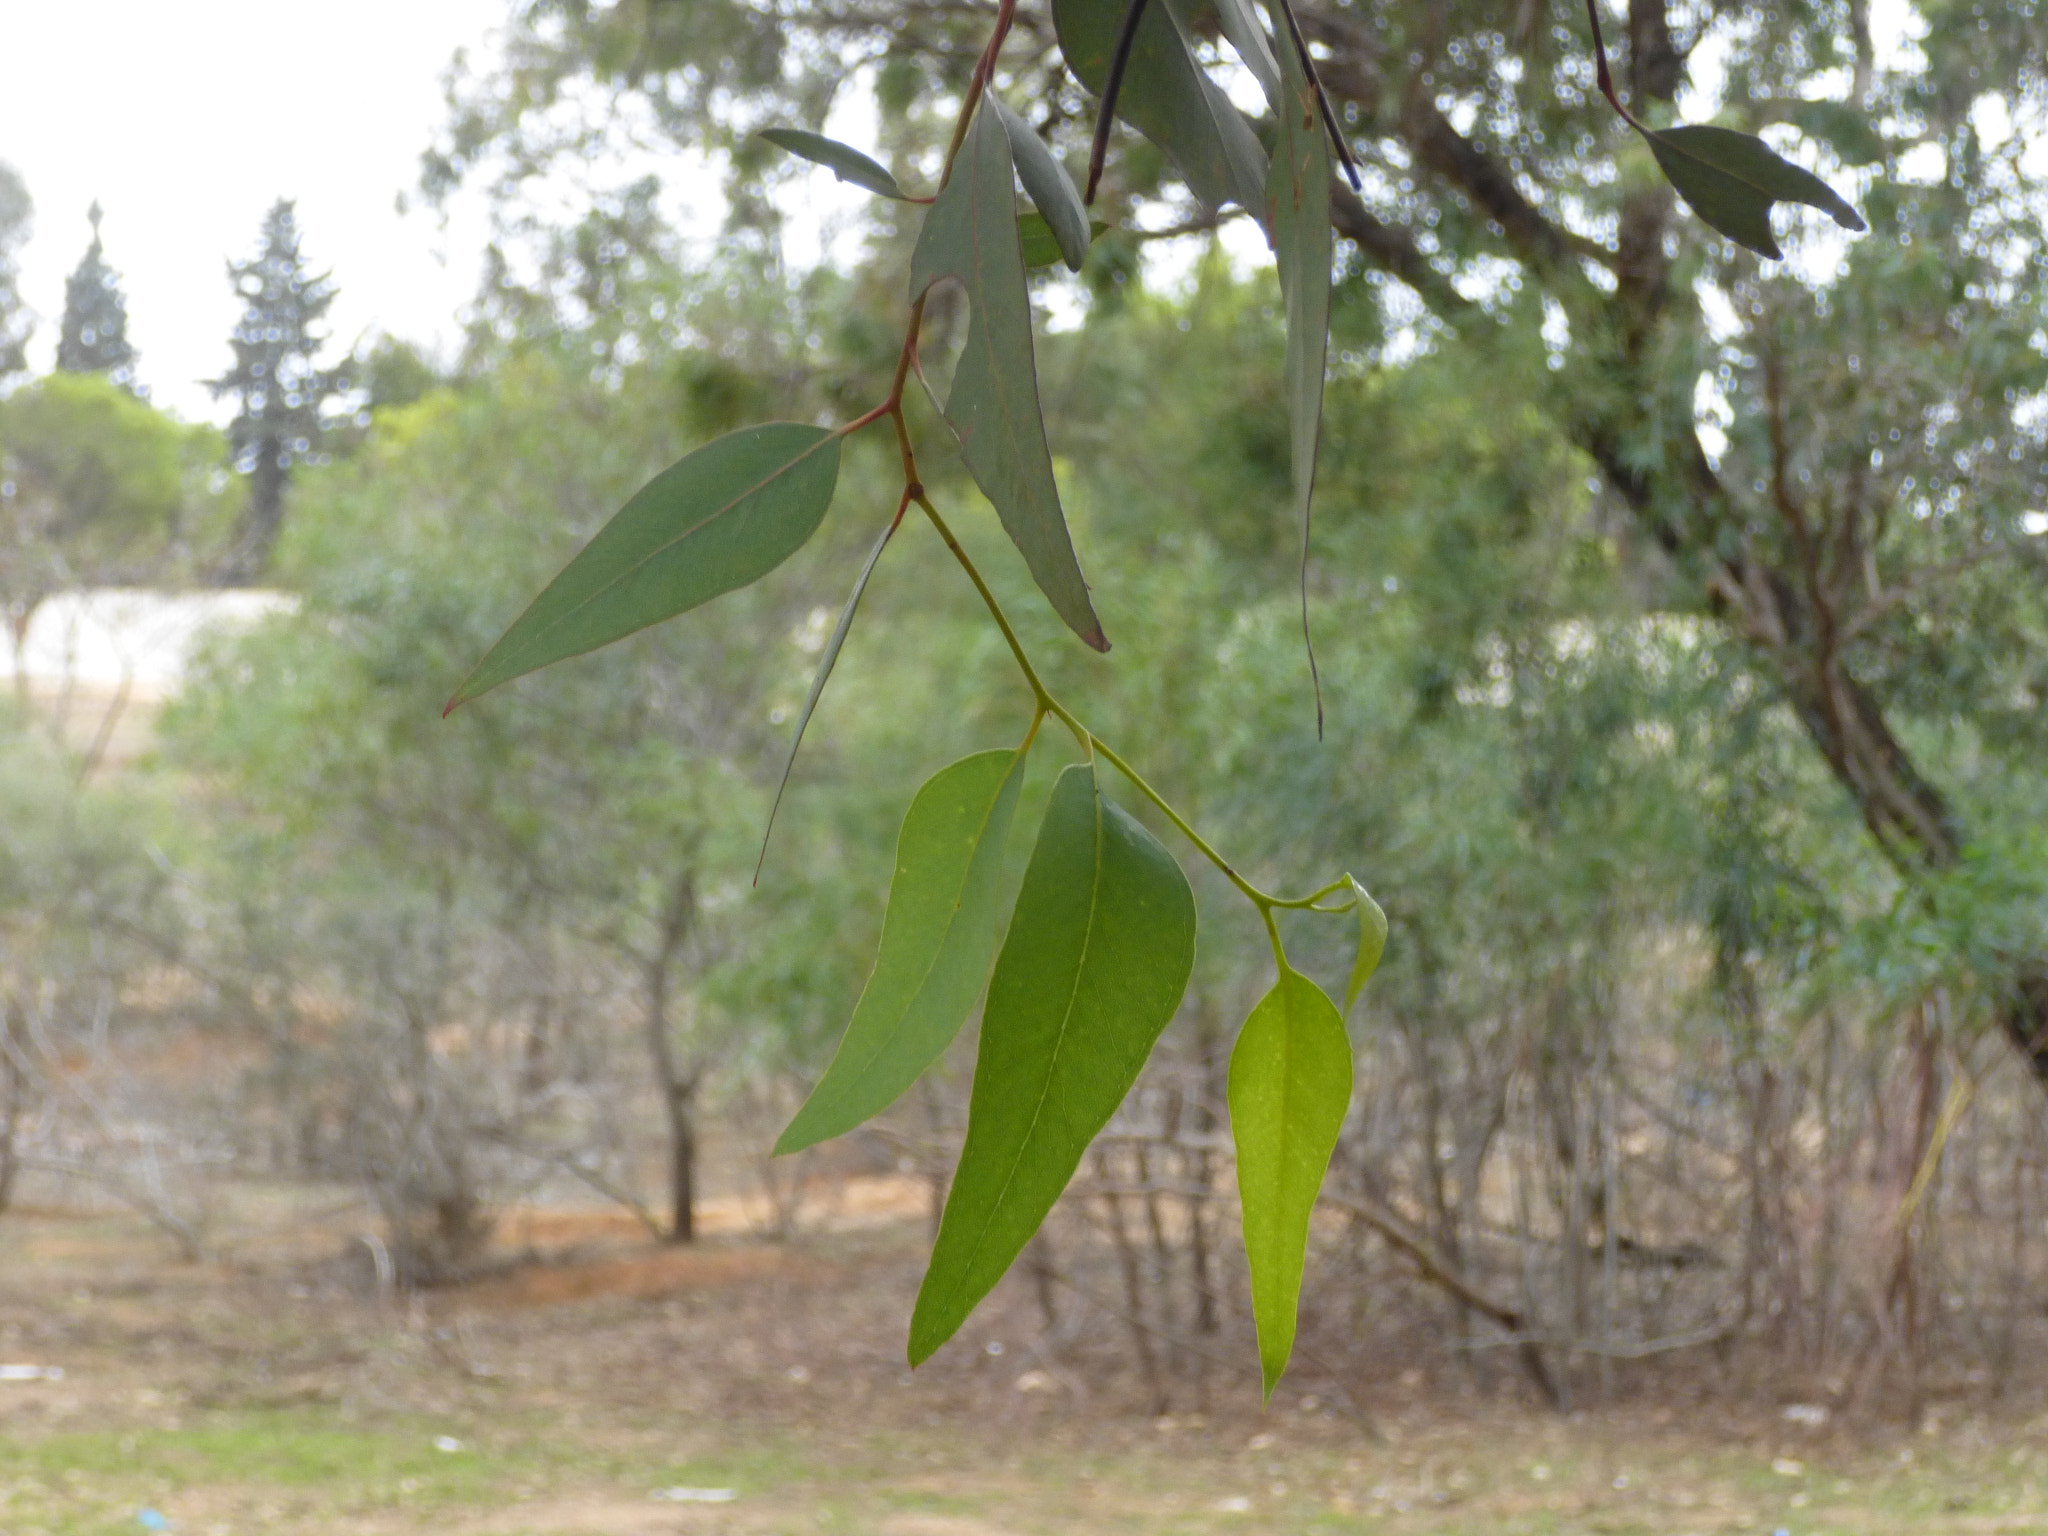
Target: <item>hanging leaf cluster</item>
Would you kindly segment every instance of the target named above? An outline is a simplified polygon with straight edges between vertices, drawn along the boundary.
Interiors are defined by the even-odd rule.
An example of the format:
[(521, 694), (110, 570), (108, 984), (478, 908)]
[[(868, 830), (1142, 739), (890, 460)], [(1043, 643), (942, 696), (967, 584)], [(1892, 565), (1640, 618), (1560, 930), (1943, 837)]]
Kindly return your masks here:
[[(1007, 1270), (1065, 1189), (1088, 1145), (1116, 1113), (1181, 1003), (1196, 952), (1196, 909), (1188, 879), (1170, 849), (1108, 791), (1111, 773), (1215, 867), (1260, 914), (1273, 945), (1275, 983), (1245, 1021), (1230, 1063), (1228, 1092), (1262, 1376), (1269, 1397), (1291, 1354), (1311, 1217), (1352, 1096), (1352, 1055), (1345, 1022), (1388, 942), (1385, 914), (1350, 873), (1300, 897), (1277, 897), (1245, 881), (1124, 758), (1048, 691), (1002, 610), (925, 490), (904, 405), (930, 292), (949, 282), (965, 295), (969, 329), (940, 413), (954, 446), (1053, 612), (1091, 649), (1110, 649), (1066, 519), (1045, 431), (1034, 359), (1030, 269), (1059, 263), (1078, 271), (1103, 227), (1087, 211), (1118, 119), (1154, 142), (1205, 206), (1239, 205), (1258, 221), (1275, 255), (1285, 317), (1293, 517), (1302, 531), (1303, 605), (1331, 304), (1333, 174), (1356, 173), (1287, 0), (1211, 0), (1222, 35), (1261, 89), (1271, 118), (1255, 124), (1201, 65), (1192, 41), (1193, 0), (1053, 0), (1053, 21), (1068, 68), (1100, 101), (1086, 187), (991, 84), (1013, 12), (1002, 4), (962, 102), (944, 172), (928, 196), (909, 192), (873, 157), (813, 132), (781, 127), (763, 138), (871, 193), (926, 208), (907, 276), (908, 326), (888, 398), (836, 429), (785, 421), (741, 429), (694, 451), (639, 492), (535, 599), (456, 689), (450, 708), (507, 681), (687, 611), (768, 574), (812, 537), (833, 500), (844, 438), (888, 421), (903, 459), (903, 489), (855, 580), (793, 733), (783, 780), (893, 534), (913, 505), (954, 555), (1011, 650), (1032, 706), (1020, 745), (979, 752), (938, 771), (914, 795), (902, 825), (877, 957), (833, 1061), (775, 1147), (788, 1154), (853, 1129), (886, 1108), (939, 1060), (980, 1005), (979, 1043), (966, 1137), (909, 1329), (913, 1365), (942, 1348)], [(1681, 195), (1714, 229), (1771, 256), (1770, 204), (1807, 202), (1858, 228), (1855, 213), (1826, 186), (1747, 136), (1701, 125), (1654, 131), (1629, 118)], [(1285, 955), (1277, 912), (1354, 913), (1359, 942), (1342, 1009)], [(1071, 735), (1078, 757), (1058, 775), (1005, 924), (999, 895), (1026, 766), (1049, 718)], [(1619, 111), (1597, 35), (1600, 83)]]

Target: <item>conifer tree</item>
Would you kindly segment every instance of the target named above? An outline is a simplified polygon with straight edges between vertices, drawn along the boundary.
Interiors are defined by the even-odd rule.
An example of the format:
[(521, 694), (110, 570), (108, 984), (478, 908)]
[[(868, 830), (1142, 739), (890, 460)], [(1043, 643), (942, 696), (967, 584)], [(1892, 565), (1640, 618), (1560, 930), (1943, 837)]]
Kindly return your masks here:
[(57, 369), (68, 372), (102, 373), (124, 388), (134, 389), (136, 352), (127, 336), (127, 310), (118, 275), (105, 263), (100, 228), (102, 209), (96, 200), (87, 213), (93, 232), (90, 247), (68, 280), (57, 355)]
[(32, 221), (32, 202), (17, 172), (5, 162), (0, 162), (0, 381), (26, 368), (25, 346), (30, 322), (18, 294), (15, 249), (26, 241)]
[(235, 365), (224, 377), (207, 382), (216, 397), (234, 396), (238, 409), (228, 429), (234, 468), (251, 478), (250, 496), (234, 542), (217, 575), (223, 585), (245, 584), (256, 580), (266, 568), (283, 520), (285, 491), (292, 466), (318, 457), (330, 401), (350, 387), (345, 375), (320, 366), (316, 356), (329, 337), (320, 323), (337, 292), (329, 274), (309, 275), (302, 258), (294, 202), (280, 198), (265, 216), (260, 253), (248, 263), (229, 263), (228, 273), (246, 308), (231, 337)]

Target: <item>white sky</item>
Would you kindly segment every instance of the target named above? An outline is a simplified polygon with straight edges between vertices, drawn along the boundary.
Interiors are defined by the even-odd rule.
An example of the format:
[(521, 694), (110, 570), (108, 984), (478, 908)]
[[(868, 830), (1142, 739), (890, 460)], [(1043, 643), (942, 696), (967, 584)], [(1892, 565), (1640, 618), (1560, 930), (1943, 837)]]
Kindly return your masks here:
[(239, 312), (223, 263), (252, 256), (262, 215), (277, 196), (296, 197), (305, 255), (315, 270), (331, 270), (339, 287), (327, 357), (337, 358), (370, 328), (430, 343), (455, 340), (457, 313), (475, 292), (485, 228), (480, 208), (463, 207), (445, 231), (430, 210), (399, 216), (394, 199), (417, 184), (419, 157), (444, 117), (440, 78), (457, 47), (476, 47), (505, 14), (509, 0), (358, 0), (318, 6), (271, 0), (0, 0), (0, 156), (21, 174), (36, 205), (34, 235), (21, 253), (23, 297), (38, 317), (30, 358), (38, 372), (51, 364), (66, 278), (89, 244), (88, 204), (102, 202), (107, 259), (122, 276), (141, 379), (157, 403), (191, 419), (219, 419), (201, 379), (228, 366), (227, 338)]

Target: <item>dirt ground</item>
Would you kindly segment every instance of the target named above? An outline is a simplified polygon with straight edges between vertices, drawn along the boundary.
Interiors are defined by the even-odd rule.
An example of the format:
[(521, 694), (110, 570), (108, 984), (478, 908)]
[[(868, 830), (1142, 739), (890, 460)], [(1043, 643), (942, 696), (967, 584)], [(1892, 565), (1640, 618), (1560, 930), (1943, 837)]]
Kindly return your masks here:
[(699, 1244), (666, 1249), (607, 1212), (518, 1211), (500, 1229), (512, 1265), (470, 1286), (413, 1297), (381, 1294), (345, 1191), (318, 1207), (304, 1191), (251, 1196), (206, 1263), (181, 1263), (141, 1221), (46, 1207), (0, 1217), (0, 1534), (137, 1532), (630, 1536), (696, 1532), (996, 1536), (1059, 1532), (1670, 1533), (1971, 1533), (2048, 1531), (2048, 1420), (2034, 1404), (1937, 1405), (1918, 1425), (1845, 1421), (1804, 1404), (1711, 1409), (1676, 1391), (1561, 1416), (1394, 1365), (1341, 1393), (1291, 1379), (1262, 1412), (1253, 1379), (1224, 1362), (1176, 1386), (1170, 1413), (1156, 1414), (1135, 1381), (1043, 1348), (1037, 1298), (1014, 1276), (942, 1355), (912, 1375), (901, 1345), (924, 1247), (919, 1191), (879, 1179), (850, 1189), (825, 1228), (782, 1243), (749, 1235), (743, 1211), (713, 1208)]

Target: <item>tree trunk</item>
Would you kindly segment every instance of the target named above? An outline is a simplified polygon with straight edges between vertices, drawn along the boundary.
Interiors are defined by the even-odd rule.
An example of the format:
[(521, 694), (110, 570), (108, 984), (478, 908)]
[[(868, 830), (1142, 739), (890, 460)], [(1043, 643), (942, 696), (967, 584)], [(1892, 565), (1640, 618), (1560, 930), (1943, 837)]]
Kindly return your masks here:
[(219, 571), (219, 585), (227, 586), (253, 585), (267, 571), (283, 519), (283, 499), (287, 476), (281, 440), (269, 438), (259, 445), (250, 479), (250, 495), (233, 544)]
[(696, 910), (694, 871), (686, 868), (675, 877), (662, 916), (654, 951), (642, 958), (646, 1000), (645, 1023), (646, 1039), (669, 1129), (669, 1174), (671, 1218), (666, 1240), (677, 1244), (694, 1240), (696, 1133), (695, 1099), (702, 1072), (684, 1068), (670, 1036), (668, 1010), (670, 975), (676, 957), (693, 926)]

